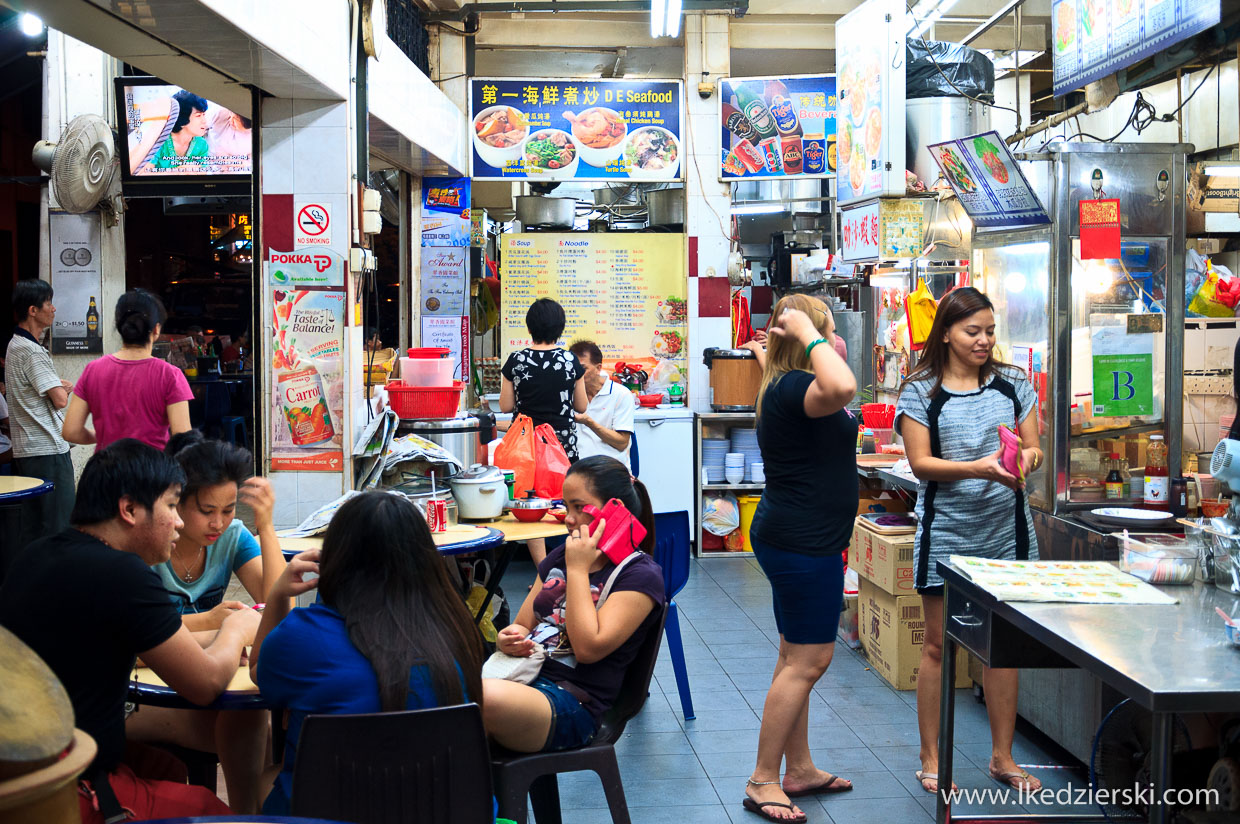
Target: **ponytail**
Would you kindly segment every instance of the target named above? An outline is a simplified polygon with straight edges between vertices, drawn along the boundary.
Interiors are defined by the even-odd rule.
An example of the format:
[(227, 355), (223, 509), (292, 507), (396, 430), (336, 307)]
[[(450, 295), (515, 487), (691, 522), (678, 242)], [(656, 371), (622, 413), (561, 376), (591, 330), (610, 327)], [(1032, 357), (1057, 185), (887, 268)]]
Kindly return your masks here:
[(652, 556), (655, 546), (655, 529), (653, 508), (647, 488), (641, 481), (632, 477), (628, 469), (616, 459), (605, 456), (593, 456), (578, 461), (571, 466), (567, 474), (583, 476), (594, 493), (605, 502), (613, 498), (619, 500), (637, 519), (646, 530), (646, 536), (637, 549)]
[(163, 324), (166, 318), (166, 312), (162, 303), (157, 296), (144, 289), (138, 288), (125, 293), (118, 299), (115, 309), (115, 326), (125, 344), (132, 346), (144, 346), (150, 343), (151, 335), (157, 326)]

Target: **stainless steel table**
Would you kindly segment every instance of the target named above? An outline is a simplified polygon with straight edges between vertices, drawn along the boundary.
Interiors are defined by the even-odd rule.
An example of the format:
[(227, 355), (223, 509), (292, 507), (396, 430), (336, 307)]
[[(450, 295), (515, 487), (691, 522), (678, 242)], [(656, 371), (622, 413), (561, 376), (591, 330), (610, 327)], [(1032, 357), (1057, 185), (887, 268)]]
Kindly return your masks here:
[[(1227, 645), (1215, 606), (1232, 615), (1238, 599), (1207, 584), (1162, 588), (1181, 602), (1170, 606), (1071, 605), (997, 601), (949, 563), (939, 562), (937, 568), (945, 582), (941, 718), (939, 749), (939, 787), (950, 787), (952, 778), (955, 661), (958, 645), (967, 649), (987, 665), (1000, 668), (1083, 668), (1153, 713), (1152, 772), (1155, 799), (1170, 787), (1170, 760), (1174, 714), (1194, 712), (1235, 712), (1240, 705), (1240, 650)], [(938, 796), (936, 820), (942, 824), (995, 818), (991, 816), (953, 816), (942, 792)], [(1150, 808), (1150, 824), (1165, 824), (1169, 819), (1168, 807), (1156, 803)], [(1046, 821), (1046, 816), (1012, 816), (1011, 821)]]

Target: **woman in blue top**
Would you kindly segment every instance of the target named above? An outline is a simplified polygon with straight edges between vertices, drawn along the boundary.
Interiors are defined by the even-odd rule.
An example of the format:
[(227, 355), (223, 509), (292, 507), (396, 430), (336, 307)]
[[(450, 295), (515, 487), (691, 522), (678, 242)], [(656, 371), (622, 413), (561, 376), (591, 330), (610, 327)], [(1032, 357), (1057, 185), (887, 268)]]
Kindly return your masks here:
[[(265, 699), (288, 710), (288, 728), (282, 769), (262, 809), (267, 816), (289, 814), (295, 758), (302, 723), (309, 714), (356, 714), (430, 708), (481, 700), (482, 642), (463, 600), (454, 588), (423, 517), (406, 497), (385, 492), (367, 492), (348, 500), (331, 520), (322, 547), (296, 556), (273, 586), (251, 653), (251, 672)], [(290, 599), (318, 587), (320, 599), (312, 606), (290, 610)]]
[[(255, 603), (261, 602), (286, 565), (273, 526), (274, 496), (268, 479), (252, 477), (253, 457), (248, 450), (220, 441), (203, 439), (202, 433), (192, 430), (172, 436), (165, 451), (177, 459), (186, 475), (177, 512), (183, 522), (169, 560), (155, 568), (188, 630), (217, 631), (230, 611), (251, 608), (238, 601), (223, 600), (234, 573)], [(266, 757), (269, 716), (263, 711), (204, 711), (145, 707), (127, 720), (127, 735), (136, 740), (170, 742), (193, 749), (217, 753), (224, 773), (231, 808), (237, 813), (256, 813), (260, 804), (260, 780)], [(257, 540), (235, 515), (239, 498), (252, 508), (259, 536)]]

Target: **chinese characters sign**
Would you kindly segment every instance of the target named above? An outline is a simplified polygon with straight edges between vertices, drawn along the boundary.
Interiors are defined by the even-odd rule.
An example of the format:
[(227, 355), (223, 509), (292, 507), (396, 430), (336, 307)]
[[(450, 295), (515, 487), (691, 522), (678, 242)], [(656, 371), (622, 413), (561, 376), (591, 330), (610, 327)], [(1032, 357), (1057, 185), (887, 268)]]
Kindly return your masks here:
[(979, 229), (998, 229), (1047, 224), (1051, 220), (998, 132), (991, 131), (928, 146), (930, 153), (968, 215)]
[(1079, 200), (1079, 216), (1081, 251), (1081, 260), (1102, 259), (1118, 259), (1121, 254), (1120, 199)]
[(847, 262), (916, 258), (921, 252), (924, 229), (924, 210), (921, 202), (901, 200), (877, 200), (862, 206), (841, 211), (842, 235), (842, 259)]
[(471, 175), (474, 179), (535, 180), (682, 180), (682, 84), (675, 80), (571, 80), (474, 78), (471, 82)]
[(721, 83), (720, 104), (721, 141), (721, 180), (798, 177), (826, 177), (836, 169), (836, 88), (834, 75), (803, 75), (787, 77), (728, 78)]
[(842, 235), (842, 257), (845, 262), (864, 260), (873, 260), (879, 258), (879, 204), (877, 201), (860, 207), (843, 211), (841, 215)]
[(1054, 96), (1060, 97), (1089, 83), (1103, 78), (1220, 23), (1220, 0), (1052, 0)]
[(427, 177), (422, 180), (422, 217), (421, 246), (433, 247), (469, 246), (471, 225), (470, 212), (470, 182), (468, 178)]

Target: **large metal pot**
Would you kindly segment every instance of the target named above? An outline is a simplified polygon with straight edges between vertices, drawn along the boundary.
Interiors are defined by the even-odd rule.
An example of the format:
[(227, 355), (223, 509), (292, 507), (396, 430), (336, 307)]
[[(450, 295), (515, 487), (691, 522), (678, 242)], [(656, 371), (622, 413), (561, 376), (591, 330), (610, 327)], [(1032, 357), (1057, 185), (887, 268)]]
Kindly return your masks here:
[(501, 516), (508, 497), (504, 474), (498, 467), (473, 464), (463, 472), (449, 479), (450, 485), (457, 502), (460, 518), (474, 520), (492, 520)]
[(450, 419), (401, 421), (399, 432), (416, 434), (441, 446), (459, 460), (465, 467), (484, 462), (479, 459), (479, 455), (485, 455), (485, 447), (494, 436), (494, 417), (487, 413), (477, 417), (469, 416)]
[(573, 229), (577, 201), (572, 198), (561, 198), (532, 195), (516, 196), (516, 216), (524, 228), (550, 228)]
[(990, 106), (962, 97), (932, 97), (905, 101), (906, 130), (906, 164), (928, 187), (933, 185), (940, 173), (939, 167), (932, 157), (928, 145), (965, 135), (974, 135), (990, 129)]
[(683, 188), (677, 187), (646, 192), (646, 196), (649, 218), (649, 226), (682, 226), (685, 222), (685, 192)]

